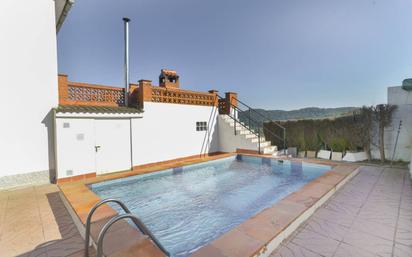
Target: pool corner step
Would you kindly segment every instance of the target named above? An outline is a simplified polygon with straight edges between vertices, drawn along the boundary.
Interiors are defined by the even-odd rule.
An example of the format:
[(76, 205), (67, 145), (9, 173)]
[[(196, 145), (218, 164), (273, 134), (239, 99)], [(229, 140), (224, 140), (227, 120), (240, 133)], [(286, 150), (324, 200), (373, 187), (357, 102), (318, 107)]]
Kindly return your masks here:
[(132, 257), (140, 256), (161, 257), (165, 257), (165, 254), (157, 247), (153, 244), (149, 238), (140, 241), (133, 244), (127, 248), (110, 255), (107, 256), (110, 257)]
[[(105, 237), (103, 248), (105, 256), (110, 256), (116, 253), (128, 248), (133, 245), (147, 238), (139, 231), (135, 228), (131, 226), (128, 222), (124, 220), (120, 220), (112, 225)], [(91, 223), (91, 227), (90, 234), (93, 241), (97, 242), (99, 234), (103, 227), (112, 217), (108, 217)]]

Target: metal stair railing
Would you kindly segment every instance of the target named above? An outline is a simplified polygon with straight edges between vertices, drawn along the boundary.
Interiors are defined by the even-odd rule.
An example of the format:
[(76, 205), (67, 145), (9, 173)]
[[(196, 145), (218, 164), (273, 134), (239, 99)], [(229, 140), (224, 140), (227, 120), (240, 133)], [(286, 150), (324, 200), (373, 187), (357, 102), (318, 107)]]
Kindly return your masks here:
[[(261, 114), (254, 110), (253, 110), (250, 106), (248, 111), (245, 111), (241, 109), (237, 106), (233, 104), (231, 100), (229, 100), (230, 109), (226, 111), (230, 114), (232, 108), (234, 111), (235, 115), (239, 116), (239, 114), (243, 115), (245, 113), (247, 119), (248, 127), (247, 125), (248, 130), (253, 131), (254, 131), (253, 127), (257, 127), (259, 135), (263, 132), (264, 135), (266, 133), (265, 132), (273, 137), (278, 139), (283, 142), (284, 148), (284, 152), (286, 147), (285, 144), (285, 128), (279, 124), (275, 123), (276, 125), (283, 129), (283, 138), (278, 135), (275, 134), (275, 133), (264, 126), (263, 127), (263, 122), (261, 123), (257, 121), (251, 117), (250, 112), (253, 111), (256, 113)], [(237, 116), (238, 123), (241, 123), (241, 119)], [(231, 98), (242, 103), (237, 98), (233, 97)], [(226, 99), (218, 95), (219, 99), (224, 100)], [(236, 127), (236, 122), (235, 124), (235, 129)], [(259, 140), (260, 142), (260, 137)]]
[[(264, 130), (266, 129), (266, 132), (277, 138), (283, 142), (283, 148), (285, 152), (286, 150), (286, 128), (278, 123), (272, 120), (265, 115), (257, 111), (248, 105), (237, 98), (233, 96), (232, 95), (232, 99), (236, 100), (239, 103), (249, 109), (246, 111), (242, 111), (244, 114), (244, 112), (248, 112), (248, 116), (247, 116), (250, 120), (250, 113), (252, 112), (258, 115), (263, 118), (262, 125), (262, 129)], [(264, 127), (264, 122), (270, 122), (274, 124), (281, 129), (282, 129), (283, 133), (282, 138), (271, 131), (270, 130)], [(232, 102), (230, 98), (230, 103)], [(239, 107), (236, 108), (240, 109)]]
[[(85, 257), (89, 257), (90, 232), (91, 222), (92, 217), (95, 211), (101, 206), (110, 202), (117, 203), (123, 210), (127, 214), (118, 215), (112, 218), (109, 222), (105, 224), (103, 228), (100, 232), (98, 238), (98, 249), (97, 247), (98, 254), (97, 256), (101, 257), (103, 253), (102, 247), (100, 256), (99, 254), (99, 247), (100, 237), (102, 236), (102, 242), (104, 236), (106, 232), (102, 234), (103, 230), (107, 231), (107, 230), (112, 224), (121, 219), (115, 219), (127, 215), (127, 217), (123, 217), (124, 218), (130, 217), (134, 223), (139, 230), (145, 235), (149, 236), (150, 238), (156, 245), (161, 250), (168, 256), (170, 255), (168, 252), (154, 236), (150, 231), (140, 220), (137, 216), (133, 215), (127, 207), (123, 202), (117, 199), (110, 198), (108, 199), (104, 199), (94, 205), (90, 211), (87, 217), (86, 222), (85, 245)], [(132, 217), (129, 216), (134, 216)]]
[[(261, 140), (260, 131), (257, 132), (251, 128), (247, 126), (236, 117), (237, 107), (230, 103), (231, 106), (235, 111), (234, 115), (231, 114), (231, 110), (229, 108), (228, 112), (229, 113), (225, 115), (229, 116), (234, 122), (234, 134), (237, 135), (237, 123), (239, 124), (247, 130), (258, 137), (258, 153), (261, 154)], [(217, 95), (219, 99), (225, 99), (218, 95)]]

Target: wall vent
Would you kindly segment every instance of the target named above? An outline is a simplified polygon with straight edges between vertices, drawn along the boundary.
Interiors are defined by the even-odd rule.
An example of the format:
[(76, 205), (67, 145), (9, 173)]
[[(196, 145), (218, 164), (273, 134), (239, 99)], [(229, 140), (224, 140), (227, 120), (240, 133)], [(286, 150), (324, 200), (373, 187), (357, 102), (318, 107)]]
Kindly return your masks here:
[(84, 139), (84, 135), (85, 134), (81, 133), (76, 135), (76, 139), (79, 141), (83, 141)]
[(66, 170), (66, 176), (72, 176), (73, 174), (73, 170)]
[(70, 128), (70, 123), (66, 122), (63, 123), (63, 128)]

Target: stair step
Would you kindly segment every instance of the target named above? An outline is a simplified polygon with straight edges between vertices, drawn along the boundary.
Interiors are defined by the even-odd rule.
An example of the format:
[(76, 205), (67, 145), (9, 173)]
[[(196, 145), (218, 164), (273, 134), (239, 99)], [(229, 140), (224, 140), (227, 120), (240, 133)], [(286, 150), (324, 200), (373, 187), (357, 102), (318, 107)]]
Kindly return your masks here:
[(239, 133), (241, 135), (245, 135), (252, 134), (251, 131), (244, 129), (242, 130), (240, 130)]
[[(257, 143), (259, 142), (259, 140), (257, 136), (253, 134), (255, 136), (252, 138), (248, 138), (252, 141), (250, 142)], [(261, 144), (263, 142), (266, 142), (265, 138), (263, 137), (261, 137), (260, 140)]]
[(271, 146), (271, 142), (268, 141), (264, 141), (260, 143), (260, 147), (266, 147)]
[[(246, 125), (242, 123), (244, 125), (239, 124), (239, 122), (236, 122), (236, 129), (241, 128), (243, 128), (244, 129), (248, 127), (247, 125), (246, 127)], [(229, 127), (234, 127), (234, 122), (226, 122), (231, 126)]]
[(277, 149), (277, 147), (275, 146), (267, 146), (269, 147), (265, 147), (263, 150), (263, 154), (273, 154)]
[[(248, 139), (254, 140), (255, 138), (257, 141), (257, 135), (253, 134), (248, 134), (250, 135), (246, 135), (245, 138)], [(261, 138), (262, 140), (262, 137)]]

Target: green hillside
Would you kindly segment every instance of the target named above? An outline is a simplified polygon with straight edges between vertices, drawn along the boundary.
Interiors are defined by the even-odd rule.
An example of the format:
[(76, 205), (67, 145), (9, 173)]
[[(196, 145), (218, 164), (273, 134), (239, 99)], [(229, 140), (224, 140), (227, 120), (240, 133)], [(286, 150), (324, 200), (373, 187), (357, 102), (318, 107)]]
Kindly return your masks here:
[[(359, 108), (355, 107), (347, 107), (331, 108), (327, 108), (307, 107), (309, 108), (304, 108), (296, 110), (287, 111), (283, 110), (274, 110), (254, 109), (255, 111), (260, 113), (264, 116), (271, 120), (287, 120), (310, 119), (319, 119), (332, 118), (349, 115), (353, 113), (353, 111)], [(265, 119), (256, 113), (252, 112), (252, 119), (258, 121), (262, 121)], [(244, 120), (247, 113), (239, 114), (241, 120)]]

